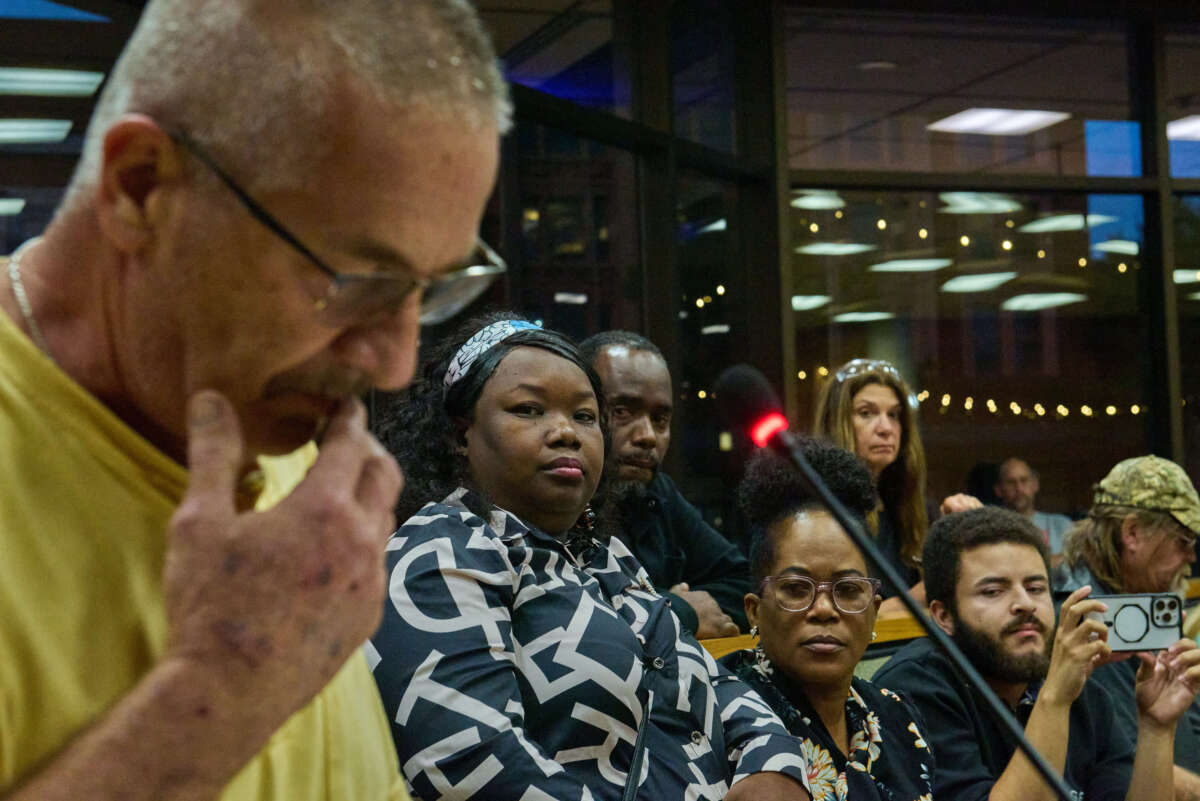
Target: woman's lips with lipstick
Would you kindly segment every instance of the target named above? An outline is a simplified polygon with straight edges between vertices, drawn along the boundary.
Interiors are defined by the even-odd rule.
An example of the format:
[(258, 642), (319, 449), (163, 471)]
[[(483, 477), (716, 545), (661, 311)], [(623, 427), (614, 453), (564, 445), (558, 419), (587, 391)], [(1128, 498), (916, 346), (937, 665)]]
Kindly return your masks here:
[(574, 479), (579, 479), (583, 477), (583, 467), (579, 460), (567, 457), (564, 457), (554, 460), (546, 465), (543, 469), (555, 476)]
[(832, 653), (840, 650), (846, 646), (842, 641), (829, 635), (819, 635), (810, 638), (800, 643), (801, 646), (817, 653)]

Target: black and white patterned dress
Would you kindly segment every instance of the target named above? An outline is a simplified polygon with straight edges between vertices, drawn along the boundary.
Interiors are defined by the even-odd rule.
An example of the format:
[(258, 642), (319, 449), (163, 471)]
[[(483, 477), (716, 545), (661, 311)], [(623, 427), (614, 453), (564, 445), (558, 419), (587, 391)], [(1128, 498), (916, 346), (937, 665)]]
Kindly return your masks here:
[(397, 744), (401, 768), (419, 797), (527, 801), (620, 799), (648, 707), (638, 799), (721, 799), (734, 781), (760, 770), (780, 771), (805, 784), (807, 774), (799, 743), (755, 692), (723, 668), (689, 635), (683, 635), (665, 597), (654, 591), (637, 561), (619, 541), (592, 545), (585, 554), (573, 554), (561, 543), (495, 507), (484, 520), (466, 507), (462, 488), (440, 503), (427, 505), (394, 534), (388, 545), (389, 595), (382, 624), (368, 649)]

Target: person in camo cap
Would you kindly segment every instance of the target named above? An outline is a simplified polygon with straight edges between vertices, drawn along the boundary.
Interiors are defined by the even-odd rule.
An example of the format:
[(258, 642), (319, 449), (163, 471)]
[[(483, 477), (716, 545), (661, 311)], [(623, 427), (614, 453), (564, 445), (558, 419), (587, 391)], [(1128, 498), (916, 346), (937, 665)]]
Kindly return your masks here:
[(1127, 459), (1118, 463), (1094, 489), (1093, 504), (1087, 518), (1078, 522), (1065, 537), (1064, 563), (1055, 573), (1055, 592), (1066, 593), (1089, 583), (1099, 592), (1112, 593), (1166, 592), (1179, 588), (1195, 559), (1195, 541), (1200, 529), (1200, 497), (1183, 469), (1170, 460), (1151, 455)]
[[(1053, 573), (1054, 587), (1059, 597), (1089, 583), (1094, 594), (1182, 592), (1191, 566), (1196, 559), (1195, 544), (1200, 528), (1200, 497), (1182, 467), (1169, 460), (1151, 455), (1127, 459), (1118, 463), (1094, 489), (1093, 504), (1087, 517), (1077, 523), (1065, 536), (1064, 561)], [(1174, 750), (1174, 786), (1176, 799), (1200, 799), (1200, 704), (1194, 703), (1177, 722)], [(1135, 677), (1137, 658), (1099, 666), (1092, 675), (1114, 698), (1115, 721), (1132, 738), (1136, 737)], [(1194, 639), (1200, 618), (1192, 615), (1183, 628), (1186, 635)]]

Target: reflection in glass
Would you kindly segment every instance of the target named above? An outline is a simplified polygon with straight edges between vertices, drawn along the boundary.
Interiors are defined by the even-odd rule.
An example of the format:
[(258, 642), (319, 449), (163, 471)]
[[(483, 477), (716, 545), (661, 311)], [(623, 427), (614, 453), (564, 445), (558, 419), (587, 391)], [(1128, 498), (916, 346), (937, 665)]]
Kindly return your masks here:
[(1130, 121), (1126, 36), (1118, 27), (1069, 23), (923, 15), (918, 18), (862, 10), (836, 11), (791, 6), (786, 11), (789, 162), (794, 169), (853, 169), (1114, 176), (1141, 175), (1138, 126)]
[(672, 4), (670, 27), (672, 89), (674, 108), (674, 134), (716, 149), (734, 153), (737, 149), (736, 111), (734, 85), (734, 53), (732, 16), (737, 5), (718, 0), (678, 0)]
[[(792, 310), (800, 423), (807, 426), (827, 371), (858, 356), (892, 361), (919, 394), (922, 431), (929, 457), (930, 498), (961, 490), (972, 464), (1020, 455), (1043, 471), (1041, 507), (1068, 513), (1087, 505), (1089, 488), (1117, 459), (1144, 452), (1145, 402), (1142, 389), (1145, 337), (1137, 302), (1143, 222), (1142, 200), (1136, 195), (1086, 195), (840, 191), (837, 207), (793, 208)], [(812, 198), (814, 189), (794, 189), (796, 198)]]
[(586, 106), (606, 110), (629, 119), (631, 112), (628, 45), (614, 32), (612, 0), (552, 0), (535, 4), (479, 4), (481, 14), (502, 60), (508, 80)]
[(1180, 198), (1175, 209), (1176, 263), (1173, 273), (1178, 305), (1184, 440), (1186, 458), (1185, 467), (1194, 481), (1200, 481), (1200, 350), (1195, 346), (1200, 340), (1200, 196), (1191, 195)]
[(515, 308), (533, 319), (578, 338), (609, 328), (643, 329), (643, 274), (640, 263), (634, 159), (630, 153), (606, 147), (567, 132), (522, 122), (518, 131), (519, 153), (515, 173), (519, 185), (520, 231), (520, 265), (511, 265)]
[(1165, 98), (1171, 172), (1174, 177), (1187, 178), (1200, 177), (1200, 26), (1180, 26), (1166, 37), (1166, 68), (1167, 90)]
[(747, 318), (738, 251), (739, 234), (733, 215), (738, 205), (734, 186), (692, 171), (681, 171), (677, 185), (676, 227), (678, 292), (676, 302), (661, 301), (651, 312), (678, 317), (679, 365), (674, 369), (675, 411), (671, 448), (684, 469), (674, 476), (688, 499), (727, 537), (744, 545), (744, 528), (736, 512), (736, 488), (746, 453), (734, 453), (737, 446), (750, 444), (744, 433), (735, 441), (728, 432), (723, 433), (718, 419), (719, 405), (714, 390), (719, 373), (732, 364), (753, 360), (746, 347), (748, 333), (737, 325)]

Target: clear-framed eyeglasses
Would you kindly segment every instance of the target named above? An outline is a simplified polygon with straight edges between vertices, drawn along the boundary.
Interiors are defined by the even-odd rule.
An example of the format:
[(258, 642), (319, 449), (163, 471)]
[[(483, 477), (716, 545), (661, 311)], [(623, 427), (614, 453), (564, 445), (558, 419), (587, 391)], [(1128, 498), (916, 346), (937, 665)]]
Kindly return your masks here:
[(796, 575), (780, 575), (766, 577), (759, 588), (762, 595), (768, 585), (772, 586), (775, 601), (782, 610), (793, 612), (804, 612), (813, 605), (818, 593), (828, 591), (836, 608), (845, 614), (858, 614), (866, 611), (883, 584), (879, 579), (860, 577), (845, 577), (830, 581), (817, 582), (808, 577)]
[(453, 317), (479, 297), (507, 267), (503, 259), (481, 239), (477, 240), (474, 251), (464, 266), (433, 279), (395, 271), (371, 273), (343, 273), (331, 267), (304, 244), (258, 202), (198, 144), (184, 131), (172, 131), (169, 135), (215, 175), (236, 198), (250, 215), (302, 255), (331, 279), (327, 291), (314, 301), (314, 309), (322, 320), (335, 327), (371, 321), (396, 311), (414, 291), (422, 291), (419, 317), (421, 325), (437, 325)]
[(861, 374), (876, 372), (881, 372), (902, 381), (902, 378), (897, 368), (889, 362), (884, 360), (865, 358), (857, 358), (848, 362), (838, 369), (834, 376), (837, 381), (842, 381)]

